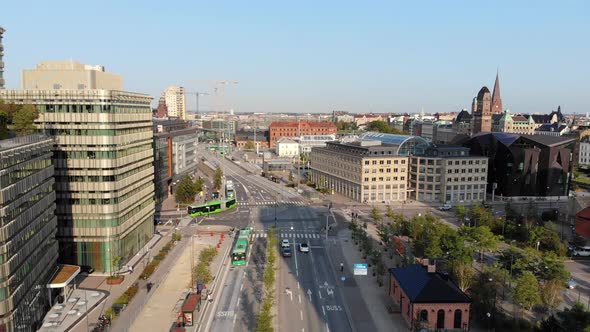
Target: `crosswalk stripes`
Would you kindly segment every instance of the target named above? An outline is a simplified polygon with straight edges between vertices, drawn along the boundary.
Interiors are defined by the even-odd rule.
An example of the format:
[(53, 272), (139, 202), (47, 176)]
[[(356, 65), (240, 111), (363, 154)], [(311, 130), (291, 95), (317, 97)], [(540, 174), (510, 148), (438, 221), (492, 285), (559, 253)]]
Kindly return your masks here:
[[(239, 206), (271, 206), (276, 205), (274, 201), (261, 201), (249, 203), (250, 202), (242, 202), (244, 201), (236, 203)], [(281, 202), (276, 202), (279, 205), (302, 206), (306, 206), (306, 203), (302, 201), (279, 201)]]
[[(297, 238), (302, 239), (304, 238), (309, 239), (319, 239), (323, 237), (320, 234), (316, 233), (311, 233), (307, 232), (301, 233), (291, 232), (287, 232), (289, 233), (280, 233), (279, 236), (281, 238), (290, 238), (294, 239)], [(267, 238), (268, 234), (264, 231), (254, 231), (252, 234), (252, 238)]]

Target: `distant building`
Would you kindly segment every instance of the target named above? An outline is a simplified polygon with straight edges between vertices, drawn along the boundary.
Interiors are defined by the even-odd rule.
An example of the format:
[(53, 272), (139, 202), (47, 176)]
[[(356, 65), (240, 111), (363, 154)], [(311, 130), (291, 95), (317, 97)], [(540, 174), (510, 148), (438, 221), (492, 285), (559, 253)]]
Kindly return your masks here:
[(476, 202), (485, 200), (486, 194), (488, 163), (488, 158), (480, 156), (470, 156), (468, 148), (452, 146), (438, 146), (434, 145), (426, 148), (424, 152), (410, 157), (409, 179), (410, 193), (410, 199), (426, 202)]
[(472, 115), (465, 109), (463, 109), (457, 116), (453, 122), (453, 129), (457, 134), (458, 135), (462, 135), (471, 136), (472, 130), (472, 124), (471, 126), (472, 119)]
[(82, 64), (76, 61), (45, 61), (38, 64), (35, 69), (28, 70), (26, 69), (22, 71), (22, 88), (25, 90), (74, 90), (97, 89), (123, 91), (123, 80), (122, 76), (116, 74), (105, 72), (104, 66)]
[(377, 121), (386, 121), (387, 123), (388, 115), (376, 114), (358, 114), (354, 116), (354, 121), (358, 128), (362, 129), (367, 126), (370, 122)]
[(389, 297), (399, 306), (400, 312), (408, 326), (409, 330), (416, 331), (426, 330), (430, 331), (439, 330), (469, 331), (470, 309), (471, 299), (456, 286), (449, 278), (447, 274), (437, 273), (434, 265), (428, 265), (428, 260), (425, 261), (427, 266), (415, 265), (390, 269)]
[(183, 87), (173, 86), (169, 86), (164, 92), (163, 94), (167, 111), (167, 116), (173, 118), (177, 118), (183, 120), (187, 120), (186, 107), (185, 95), (185, 91)]
[(291, 139), (282, 137), (284, 138), (279, 139), (276, 143), (275, 149), (278, 156), (278, 157), (282, 157), (293, 158), (298, 156), (299, 154), (299, 143)]
[(51, 158), (54, 140), (46, 136), (35, 135), (3, 140), (0, 140), (0, 230), (0, 237), (2, 244), (2, 267), (0, 277), (4, 284), (0, 288), (2, 296), (0, 300), (0, 331), (33, 331), (41, 327), (42, 320), (50, 305), (49, 295), (47, 285), (57, 269), (58, 245), (55, 239), (57, 225), (54, 183), (54, 168)]
[(309, 155), (313, 147), (322, 147), (326, 145), (326, 142), (335, 141), (336, 139), (336, 135), (304, 135), (299, 137), (298, 141), (299, 143), (299, 154), (304, 154)]
[(0, 25), (0, 89), (4, 89), (5, 83), (5, 81), (3, 77), (4, 67), (3, 57), (4, 55), (4, 47), (2, 41), (5, 30)]
[(472, 106), (472, 117), (473, 115), (472, 124), (472, 134), (476, 134), (482, 132), (492, 132), (492, 114), (498, 114), (502, 112), (502, 101), (500, 95), (499, 75), (497, 74), (494, 86), (493, 95), (486, 86), (481, 88), (476, 98), (474, 98)]
[(280, 138), (285, 137), (290, 138), (299, 137), (303, 135), (337, 135), (337, 128), (335, 124), (327, 121), (323, 122), (301, 121), (291, 121), (287, 122), (283, 121), (278, 121), (276, 122), (272, 122), (269, 127), (269, 144), (270, 148), (274, 148), (276, 143)]
[(590, 207), (586, 207), (577, 213), (575, 217), (575, 228), (576, 234), (586, 239), (590, 239)]
[(456, 131), (453, 129), (453, 125), (451, 123), (443, 122), (438, 122), (434, 128), (433, 137), (433, 144), (449, 144), (454, 140), (457, 135)]
[(534, 134), (540, 135), (557, 136), (562, 136), (570, 133), (570, 128), (569, 126), (565, 124), (561, 124), (556, 122), (556, 123), (549, 124), (545, 124), (538, 127), (534, 132)]
[(581, 138), (579, 142), (579, 159), (578, 163), (580, 168), (589, 169), (590, 167), (590, 136), (586, 135)]
[(569, 192), (569, 183), (572, 170), (573, 153), (576, 142), (576, 138), (557, 137), (542, 135), (525, 135), (505, 133), (483, 133), (473, 137), (462, 145), (470, 148), (471, 154), (489, 157), (488, 174), (488, 191), (497, 183), (495, 194), (505, 196), (567, 196)]
[(237, 126), (236, 121), (227, 119), (217, 118), (218, 119), (203, 120), (202, 125), (203, 129), (209, 130), (209, 137), (215, 137), (216, 140), (223, 142), (233, 142), (235, 138), (236, 130)]
[(379, 202), (406, 201), (408, 157), (399, 151), (405, 151), (404, 142), (400, 144), (387, 144), (380, 141), (366, 139), (349, 143), (327, 142), (325, 147), (313, 147), (310, 155), (311, 179), (318, 188), (324, 188), (341, 194), (358, 202), (375, 203)]
[(159, 100), (158, 104), (154, 117), (159, 118), (167, 118), (168, 116), (168, 110), (166, 104), (165, 97), (163, 96), (161, 96)]
[(493, 125), (493, 132), (500, 132), (522, 134), (526, 134), (531, 135), (535, 133), (535, 129), (538, 127), (534, 121), (532, 116), (526, 117), (522, 115), (515, 115), (511, 114), (510, 110), (506, 109), (502, 114), (494, 114), (494, 118), (498, 118)]
[(249, 142), (255, 143), (258, 147), (258, 149), (269, 149), (269, 130), (256, 130), (256, 135), (254, 130), (248, 131), (244, 130), (236, 131), (235, 137), (235, 141), (236, 147), (241, 149), (245, 148), (246, 144)]

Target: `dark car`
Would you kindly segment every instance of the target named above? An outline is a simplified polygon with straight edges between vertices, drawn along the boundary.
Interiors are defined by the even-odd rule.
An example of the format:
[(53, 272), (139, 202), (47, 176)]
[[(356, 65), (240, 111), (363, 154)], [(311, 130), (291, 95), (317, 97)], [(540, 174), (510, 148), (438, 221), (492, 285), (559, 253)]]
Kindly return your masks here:
[(282, 248), (282, 253), (283, 257), (291, 257), (292, 254), (291, 251), (290, 247), (286, 247)]
[(81, 270), (80, 273), (91, 274), (95, 271), (94, 270), (91, 266), (84, 265), (82, 265), (80, 266)]

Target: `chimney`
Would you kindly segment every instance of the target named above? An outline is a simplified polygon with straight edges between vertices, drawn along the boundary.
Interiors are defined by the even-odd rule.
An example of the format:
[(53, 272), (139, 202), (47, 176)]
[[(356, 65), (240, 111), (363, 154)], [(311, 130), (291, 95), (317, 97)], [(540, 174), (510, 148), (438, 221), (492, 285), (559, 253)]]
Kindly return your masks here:
[(436, 271), (436, 265), (432, 264), (431, 266), (430, 263), (427, 267), (427, 272), (430, 274), (434, 274)]

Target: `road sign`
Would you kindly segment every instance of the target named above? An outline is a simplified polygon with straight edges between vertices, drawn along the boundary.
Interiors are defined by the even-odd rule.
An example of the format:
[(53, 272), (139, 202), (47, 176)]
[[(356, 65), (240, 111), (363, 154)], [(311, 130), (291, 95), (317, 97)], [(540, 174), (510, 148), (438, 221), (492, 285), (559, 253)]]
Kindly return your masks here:
[(359, 264), (354, 264), (354, 275), (367, 275), (368, 273), (368, 264), (365, 264), (361, 263)]
[(345, 281), (346, 279), (345, 275), (344, 277), (343, 275), (341, 278), (341, 281)]

